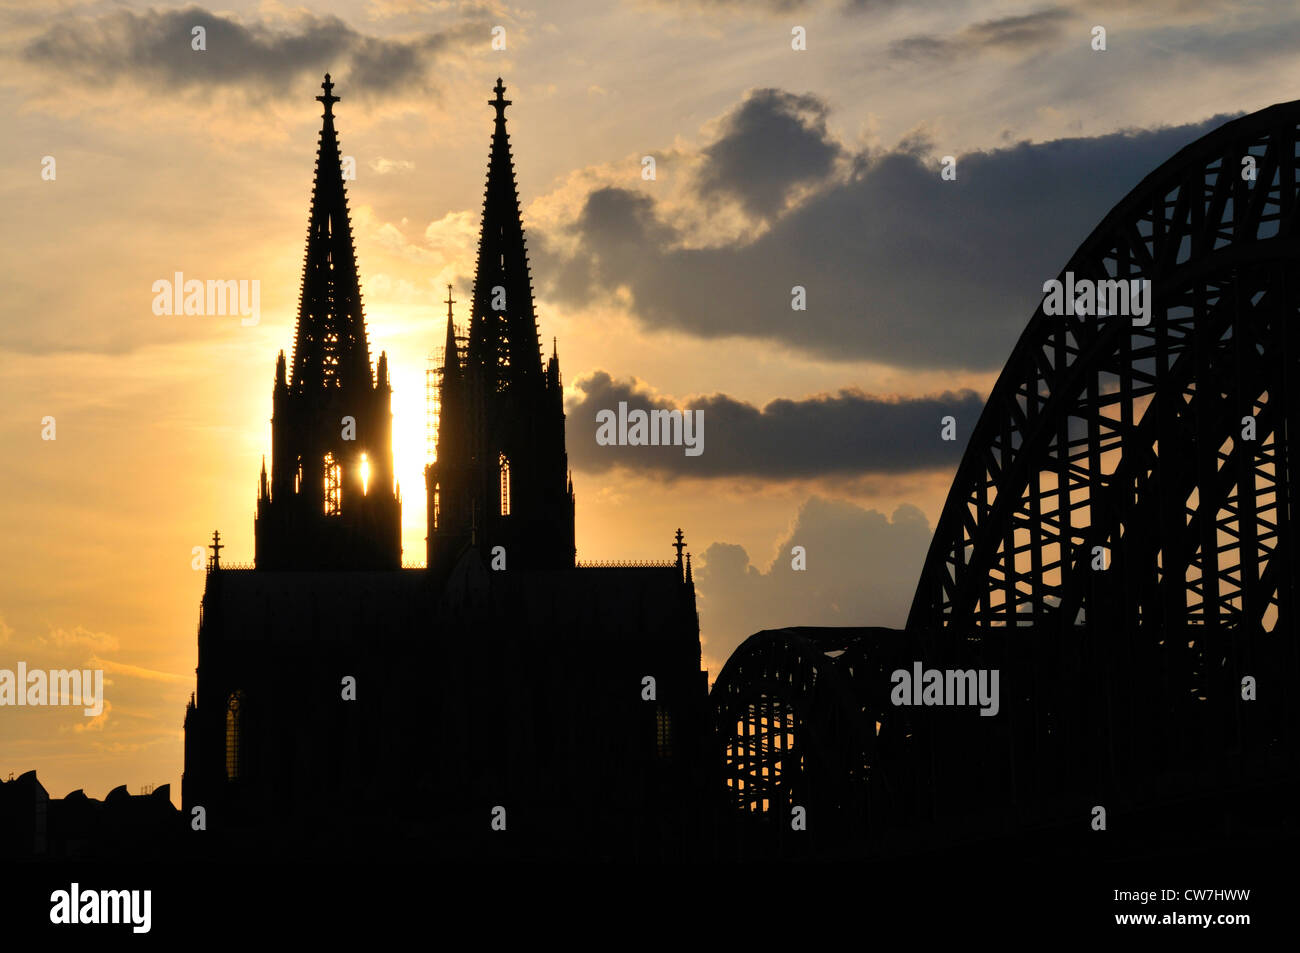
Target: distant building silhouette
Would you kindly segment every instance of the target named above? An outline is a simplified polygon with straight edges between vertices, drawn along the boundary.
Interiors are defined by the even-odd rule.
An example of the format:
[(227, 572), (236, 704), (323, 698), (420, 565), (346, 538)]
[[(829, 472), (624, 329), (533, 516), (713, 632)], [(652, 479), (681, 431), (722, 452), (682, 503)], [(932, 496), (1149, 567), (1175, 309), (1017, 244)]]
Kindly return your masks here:
[(33, 770), (0, 784), (0, 859), (16, 860), (111, 859), (174, 858), (183, 844), (180, 814), (170, 800), (170, 785), (163, 784), (147, 794), (131, 795), (123, 785), (111, 790), (102, 802), (88, 797), (79, 789), (62, 798), (51, 798)]
[(387, 359), (382, 353), (372, 379), (332, 108), (337, 99), (326, 76), (321, 137), (291, 375), (281, 353), (276, 368), (271, 478), (263, 470), (258, 498), (256, 569), (225, 569), (215, 538), (200, 617), (197, 691), (186, 712), (183, 800), (187, 816), (202, 806), (209, 830), (195, 834), (200, 850), (295, 856), (331, 850), (331, 835), (349, 836), (379, 854), (417, 849), (475, 856), (684, 856), (697, 849), (707, 812), (702, 774), (707, 728), (707, 674), (702, 670), (694, 590), (679, 531), (676, 560), (648, 566), (575, 567), (573, 490), (567, 464), (559, 365), (554, 352), (543, 370), (505, 117), (504, 85), (495, 87), (495, 122), (468, 336), (457, 336), (449, 302), (436, 460), (428, 469), (428, 568), (400, 570), (400, 499), (393, 481)]

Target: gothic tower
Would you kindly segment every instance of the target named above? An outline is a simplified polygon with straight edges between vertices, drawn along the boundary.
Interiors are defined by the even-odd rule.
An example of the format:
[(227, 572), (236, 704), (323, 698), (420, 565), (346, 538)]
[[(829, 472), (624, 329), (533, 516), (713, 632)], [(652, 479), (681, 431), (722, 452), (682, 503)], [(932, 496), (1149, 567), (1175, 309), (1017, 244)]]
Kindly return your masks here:
[(391, 399), (386, 353), (378, 356), (377, 379), (372, 372), (337, 136), (334, 126), (332, 84), (327, 73), (319, 101), (324, 105), (291, 371), (281, 350), (277, 362), (273, 398), (271, 474), (269, 484), (264, 461), (260, 478), (256, 523), (256, 568), (286, 570), (396, 569), (400, 567), (400, 488), (394, 488)]
[(437, 461), (426, 470), (429, 504), (428, 566), (446, 566), (471, 544), (487, 557), (496, 546), (504, 546), (509, 568), (571, 569), (574, 564), (574, 500), (565, 447), (563, 399), (557, 353), (543, 366), (519, 204), (505, 116), (504, 86), (498, 77), (493, 105), (495, 116), (467, 337), (457, 336), (449, 306), (445, 359), (441, 372)]

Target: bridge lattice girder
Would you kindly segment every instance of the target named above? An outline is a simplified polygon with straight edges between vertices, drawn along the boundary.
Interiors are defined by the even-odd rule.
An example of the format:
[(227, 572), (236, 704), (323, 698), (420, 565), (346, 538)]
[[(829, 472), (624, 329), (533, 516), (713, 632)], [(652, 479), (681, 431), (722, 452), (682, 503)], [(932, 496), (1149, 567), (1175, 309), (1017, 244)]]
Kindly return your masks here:
[[(1186, 148), (1150, 175), (1104, 219), (1064, 268), (1058, 280), (1145, 280), (1151, 283), (1151, 322), (1137, 327), (1128, 316), (1048, 316), (1040, 304), (1001, 374), (973, 433), (936, 528), (908, 620), (908, 628), (984, 631), (992, 627), (1164, 629), (1194, 624), (1266, 631), (1294, 629), (1288, 426), (1297, 411), (1295, 314), (1300, 295), (1300, 239), (1296, 227), (1300, 104), (1288, 103), (1233, 121)], [(1241, 175), (1246, 155), (1255, 160), (1256, 180)], [(1243, 439), (1246, 417), (1254, 418), (1255, 439)], [(1107, 569), (1093, 568), (1099, 551)]]

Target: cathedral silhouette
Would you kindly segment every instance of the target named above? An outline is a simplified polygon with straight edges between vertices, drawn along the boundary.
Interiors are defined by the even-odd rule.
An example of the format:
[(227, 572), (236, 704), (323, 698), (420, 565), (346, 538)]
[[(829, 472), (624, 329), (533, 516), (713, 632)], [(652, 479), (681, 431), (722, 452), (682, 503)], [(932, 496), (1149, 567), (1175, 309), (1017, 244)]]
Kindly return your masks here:
[(333, 107), (339, 100), (327, 73), (300, 302), (292, 357), (275, 361), (270, 474), (263, 463), (257, 500), (255, 569), (223, 567), (215, 536), (198, 626), (197, 689), (186, 710), (182, 813), (207, 825), (198, 850), (219, 857), (328, 855), (340, 842), (380, 857), (419, 851), (451, 857), (687, 857), (704, 836), (708, 719), (694, 587), (680, 529), (674, 562), (583, 567), (575, 563), (574, 496), (567, 460), (561, 378), (556, 352), (543, 364), (506, 119), (505, 87), (499, 78), (491, 102), (495, 115), (468, 332), (458, 333), (449, 294), (444, 356), (438, 375), (437, 460), (427, 467), (427, 568), (402, 569), (400, 488), (394, 479), (388, 361), (383, 352), (372, 369)]

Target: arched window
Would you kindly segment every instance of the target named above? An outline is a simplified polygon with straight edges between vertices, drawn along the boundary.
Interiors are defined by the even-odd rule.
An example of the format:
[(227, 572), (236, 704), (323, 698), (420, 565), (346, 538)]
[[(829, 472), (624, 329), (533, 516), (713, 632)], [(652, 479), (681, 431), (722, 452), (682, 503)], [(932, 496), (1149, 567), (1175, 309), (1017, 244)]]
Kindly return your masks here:
[(332, 452), (327, 452), (324, 458), (324, 511), (326, 515), (339, 515), (341, 511), (341, 468), (333, 456)]
[(510, 465), (507, 456), (502, 452), (499, 456), (500, 482), (500, 516), (510, 516)]
[(236, 780), (242, 776), (242, 723), (243, 691), (235, 691), (229, 696), (226, 713), (226, 772), (228, 780)]

